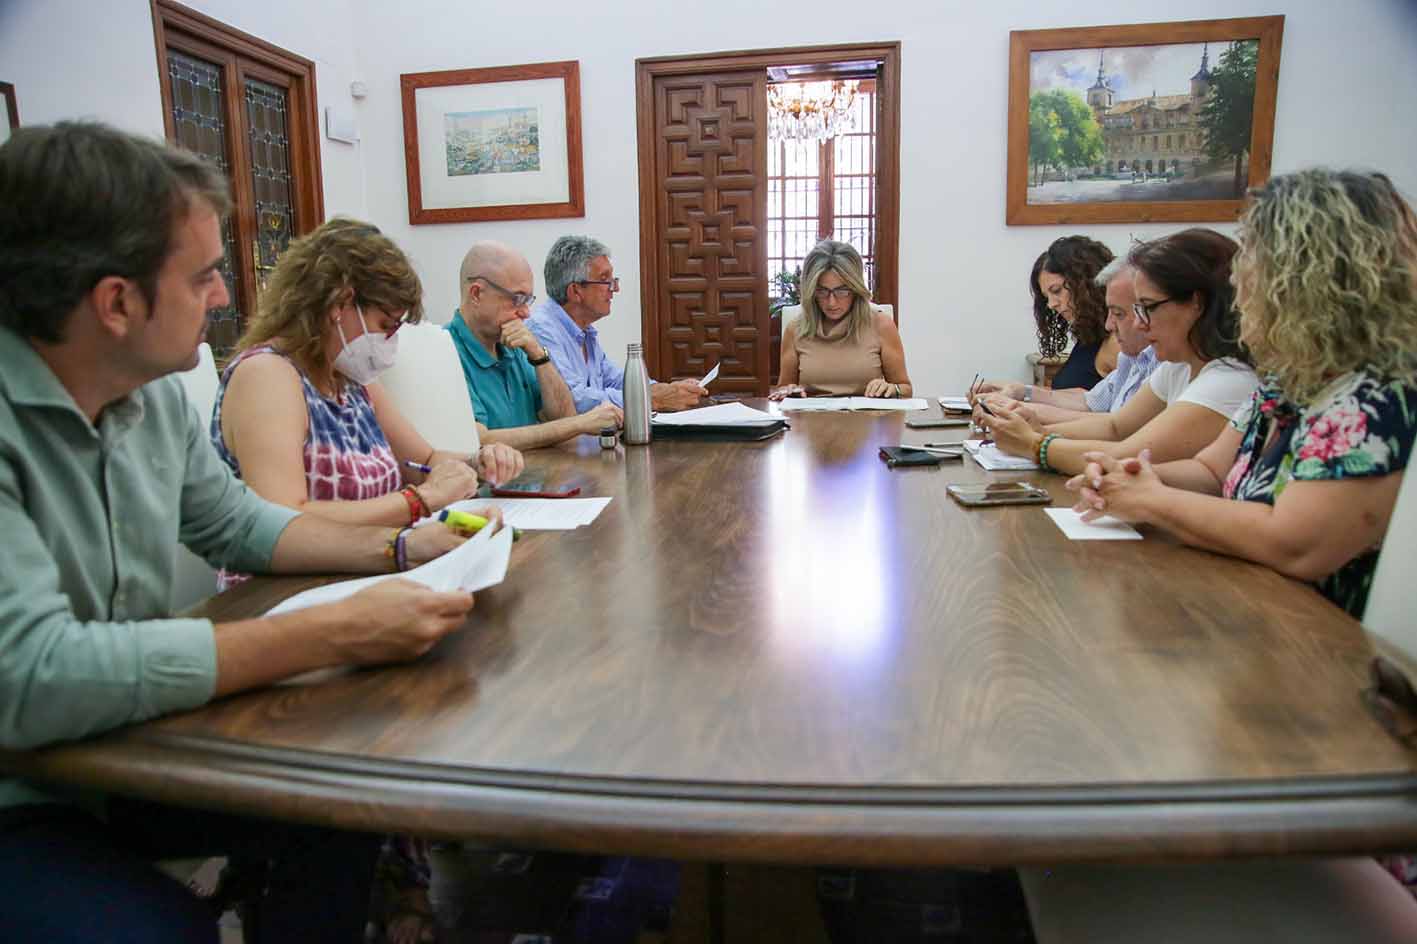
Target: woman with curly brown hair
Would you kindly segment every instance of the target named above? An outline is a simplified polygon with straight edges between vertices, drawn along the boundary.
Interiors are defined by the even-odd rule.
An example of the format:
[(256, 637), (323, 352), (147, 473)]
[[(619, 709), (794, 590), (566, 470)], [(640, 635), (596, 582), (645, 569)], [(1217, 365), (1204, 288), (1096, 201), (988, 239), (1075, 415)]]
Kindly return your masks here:
[(1050, 388), (1014, 383), (986, 381), (975, 390), (976, 394), (998, 393), (1018, 401), (1038, 403), (1074, 410), (1086, 410), (1084, 395), (1116, 366), (1119, 349), (1117, 340), (1108, 332), (1105, 289), (1096, 283), (1097, 275), (1114, 259), (1113, 253), (1102, 243), (1079, 234), (1058, 238), (1035, 261), (1028, 277), (1040, 352), (1051, 355), (1062, 351), (1070, 335), (1075, 342), (1068, 358), (1054, 377)]
[(1417, 217), (1384, 175), (1309, 170), (1276, 177), (1255, 191), (1241, 222), (1242, 249), (1235, 272), (1241, 336), (1266, 380), (1213, 442), (1193, 458), (1152, 466), (1147, 452), (1126, 461), (1095, 455), (1069, 486), (1082, 492), (1081, 510), (1164, 527), (1189, 544), (1262, 563), (1285, 575), (1317, 584), (1319, 591), (1358, 619), (1362, 616), (1379, 551), (1417, 431)]

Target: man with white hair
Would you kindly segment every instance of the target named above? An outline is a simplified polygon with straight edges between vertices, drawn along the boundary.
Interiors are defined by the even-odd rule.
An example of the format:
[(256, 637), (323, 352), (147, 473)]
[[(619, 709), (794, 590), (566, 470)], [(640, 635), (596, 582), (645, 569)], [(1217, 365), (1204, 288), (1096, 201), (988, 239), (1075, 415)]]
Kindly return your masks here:
[(448, 327), (461, 361), (482, 443), (503, 443), (521, 451), (555, 444), (582, 434), (594, 434), (607, 427), (619, 427), (623, 419), (621, 408), (610, 402), (581, 413), (551, 357), (526, 324), (529, 308), (535, 300), (532, 272), (524, 256), (509, 247), (495, 242), (478, 242), (469, 249), (460, 268), (460, 305)]
[[(594, 323), (610, 314), (614, 296), (620, 289), (606, 245), (587, 236), (563, 236), (554, 243), (546, 258), (544, 274), (548, 298), (538, 303), (532, 311), (528, 325), (549, 354), (571, 391), (578, 411), (584, 413), (608, 402), (623, 410), (624, 369), (609, 359), (601, 347)], [(671, 383), (651, 383), (651, 406), (655, 411), (673, 411), (695, 407), (708, 392), (694, 380), (682, 380)]]
[[(1138, 391), (1159, 363), (1147, 342), (1145, 330), (1138, 322), (1132, 310), (1135, 299), (1132, 267), (1128, 265), (1125, 257), (1118, 257), (1096, 275), (1096, 283), (1105, 289), (1107, 310), (1106, 329), (1117, 337), (1120, 349), (1116, 368), (1091, 389), (1052, 390), (1031, 385), (1009, 384), (1001, 391), (1002, 397), (1013, 398), (1005, 406), (1017, 406), (1033, 419), (1046, 425), (1070, 420), (1087, 413), (1116, 412)], [(998, 396), (989, 398), (992, 404)]]

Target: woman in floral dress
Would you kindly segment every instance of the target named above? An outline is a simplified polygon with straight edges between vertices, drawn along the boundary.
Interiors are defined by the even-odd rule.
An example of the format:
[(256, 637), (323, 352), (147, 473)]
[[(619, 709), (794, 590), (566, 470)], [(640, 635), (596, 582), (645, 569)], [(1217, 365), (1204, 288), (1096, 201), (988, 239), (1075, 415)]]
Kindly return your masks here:
[(1276, 177), (1256, 191), (1242, 221), (1240, 252), (1234, 274), (1241, 340), (1248, 348), (1264, 382), (1215, 440), (1194, 458), (1152, 466), (1147, 454), (1119, 461), (1098, 454), (1068, 486), (1081, 493), (1079, 511), (1161, 526), (1189, 544), (1255, 561), (1312, 584), (1327, 598), (1361, 620), (1379, 552), (1417, 429), (1417, 217), (1384, 175), (1310, 170)]

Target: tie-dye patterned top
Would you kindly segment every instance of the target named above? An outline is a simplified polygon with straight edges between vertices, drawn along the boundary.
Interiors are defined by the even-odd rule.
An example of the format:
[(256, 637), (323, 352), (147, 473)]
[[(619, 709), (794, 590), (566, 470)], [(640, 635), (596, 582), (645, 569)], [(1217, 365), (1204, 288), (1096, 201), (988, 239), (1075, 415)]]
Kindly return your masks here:
[[(365, 387), (349, 384), (340, 400), (326, 399), (298, 367), (308, 416), (308, 429), (303, 449), (303, 456), (308, 498), (312, 500), (361, 500), (380, 497), (398, 490), (402, 484), (398, 463), (380, 426)], [(243, 352), (223, 370), (217, 393), (209, 435), (219, 455), (240, 479), (242, 473), (238, 461), (225, 445), (221, 432), (222, 407), (228, 382), (238, 364), (250, 357), (262, 354), (285, 355), (266, 344)], [(239, 581), (237, 575), (221, 572), (218, 586), (223, 589)]]

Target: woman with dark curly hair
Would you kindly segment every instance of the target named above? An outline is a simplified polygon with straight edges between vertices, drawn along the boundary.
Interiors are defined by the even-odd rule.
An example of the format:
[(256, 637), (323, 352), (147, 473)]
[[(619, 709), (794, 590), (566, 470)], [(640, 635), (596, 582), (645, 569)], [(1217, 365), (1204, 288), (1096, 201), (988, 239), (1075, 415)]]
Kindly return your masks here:
[(1417, 431), (1417, 217), (1384, 175), (1310, 170), (1275, 177), (1255, 191), (1241, 222), (1242, 249), (1235, 273), (1242, 336), (1266, 380), (1213, 441), (1194, 457), (1153, 467), (1147, 452), (1126, 461), (1095, 455), (1070, 486), (1083, 492), (1080, 509), (1167, 528), (1187, 543), (1261, 563), (1285, 575), (1315, 583), (1321, 593), (1360, 619), (1379, 551)]
[(1084, 394), (1115, 368), (1119, 351), (1117, 340), (1108, 332), (1105, 290), (1095, 282), (1098, 275), (1115, 256), (1104, 244), (1083, 235), (1059, 237), (1035, 261), (1028, 277), (1040, 353), (1051, 357), (1063, 352), (1070, 335), (1075, 342), (1067, 360), (1054, 377), (1051, 389), (1018, 383), (986, 381), (975, 390), (976, 394), (998, 393), (1018, 401), (1039, 403), (1075, 410), (1086, 410)]

